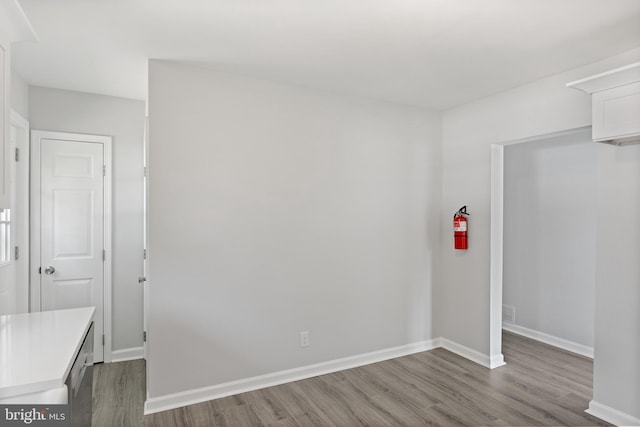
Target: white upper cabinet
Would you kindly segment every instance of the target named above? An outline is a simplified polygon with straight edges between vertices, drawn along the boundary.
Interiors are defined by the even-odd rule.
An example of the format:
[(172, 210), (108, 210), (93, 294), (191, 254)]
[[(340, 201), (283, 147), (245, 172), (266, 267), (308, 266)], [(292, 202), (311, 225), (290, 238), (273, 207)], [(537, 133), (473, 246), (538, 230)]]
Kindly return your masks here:
[(19, 41), (36, 41), (37, 38), (25, 14), (16, 0), (5, 0), (0, 2), (0, 209), (8, 208), (10, 204), (8, 174), (8, 162), (11, 157), (9, 151), (10, 82), (10, 73), (11, 43)]
[(570, 87), (578, 89), (592, 95), (592, 137), (594, 141), (609, 143), (617, 145), (640, 144), (640, 62), (566, 84)]
[(637, 139), (640, 144), (640, 81), (622, 86), (594, 93), (592, 96), (593, 120), (593, 139), (596, 141), (617, 140), (619, 141)]

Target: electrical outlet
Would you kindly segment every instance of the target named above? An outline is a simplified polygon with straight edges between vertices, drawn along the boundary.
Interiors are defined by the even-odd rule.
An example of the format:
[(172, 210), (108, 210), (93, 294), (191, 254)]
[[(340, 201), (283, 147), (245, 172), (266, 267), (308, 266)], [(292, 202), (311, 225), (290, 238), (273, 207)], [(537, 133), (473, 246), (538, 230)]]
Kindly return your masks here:
[(309, 331), (304, 331), (300, 332), (300, 347), (302, 348), (307, 347), (311, 346), (310, 345)]

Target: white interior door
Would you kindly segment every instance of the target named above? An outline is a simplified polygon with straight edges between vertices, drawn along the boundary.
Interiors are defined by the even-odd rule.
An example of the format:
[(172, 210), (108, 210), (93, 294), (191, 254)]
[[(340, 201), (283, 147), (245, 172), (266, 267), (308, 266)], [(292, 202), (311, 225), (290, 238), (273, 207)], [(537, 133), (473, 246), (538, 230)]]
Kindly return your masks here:
[(11, 126), (12, 140), (14, 144), (14, 161), (12, 162), (15, 167), (14, 174), (14, 185), (11, 190), (13, 195), (13, 227), (15, 242), (14, 251), (16, 286), (17, 291), (16, 295), (17, 313), (25, 313), (29, 311), (29, 186), (29, 122), (16, 112), (11, 111)]
[(105, 185), (106, 179), (105, 144), (92, 138), (84, 138), (80, 135), (58, 134), (51, 132), (40, 132), (36, 141), (39, 145), (40, 175), (39, 189), (40, 307), (42, 311), (91, 306), (96, 308), (94, 319), (95, 335), (95, 361), (103, 361), (104, 309), (106, 258), (105, 232), (107, 219), (105, 213)]
[(28, 233), (29, 206), (28, 201), (29, 173), (28, 140), (29, 124), (22, 116), (11, 110), (9, 149), (10, 155), (7, 162), (10, 191), (10, 208), (0, 212), (0, 314), (27, 313), (29, 304)]
[[(14, 250), (16, 242), (15, 221), (16, 214), (15, 203), (15, 169), (13, 162), (9, 161), (6, 166), (8, 167), (7, 173), (10, 190), (10, 196), (8, 208), (0, 209), (0, 315), (12, 314), (21, 312), (18, 302), (19, 296), (19, 291), (16, 278), (16, 263)], [(12, 126), (10, 130), (10, 137), (9, 144), (10, 150), (15, 147), (16, 135), (16, 129)]]

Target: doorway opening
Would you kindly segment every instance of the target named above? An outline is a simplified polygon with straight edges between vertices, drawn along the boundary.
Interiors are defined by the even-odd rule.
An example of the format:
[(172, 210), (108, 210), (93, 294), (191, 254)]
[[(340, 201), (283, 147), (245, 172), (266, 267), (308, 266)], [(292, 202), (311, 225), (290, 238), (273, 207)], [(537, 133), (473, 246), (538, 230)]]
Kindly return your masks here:
[[(593, 357), (593, 345), (595, 274), (593, 270), (595, 262), (595, 207), (592, 203), (595, 197), (595, 178), (595, 149), (591, 142), (590, 127), (577, 129), (492, 145), (491, 210), (491, 320), (490, 335), (492, 352), (502, 353), (502, 329), (513, 332), (589, 357)], [(567, 179), (584, 179), (580, 182), (568, 182)]]

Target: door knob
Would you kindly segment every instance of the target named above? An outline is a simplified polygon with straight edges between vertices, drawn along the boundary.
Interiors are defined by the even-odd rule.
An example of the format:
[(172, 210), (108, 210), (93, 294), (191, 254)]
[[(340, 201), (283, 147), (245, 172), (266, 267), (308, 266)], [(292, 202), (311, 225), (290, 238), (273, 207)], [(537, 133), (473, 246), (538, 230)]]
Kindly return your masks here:
[(48, 266), (44, 271), (45, 274), (50, 275), (54, 273), (55, 272), (55, 268), (52, 266)]

